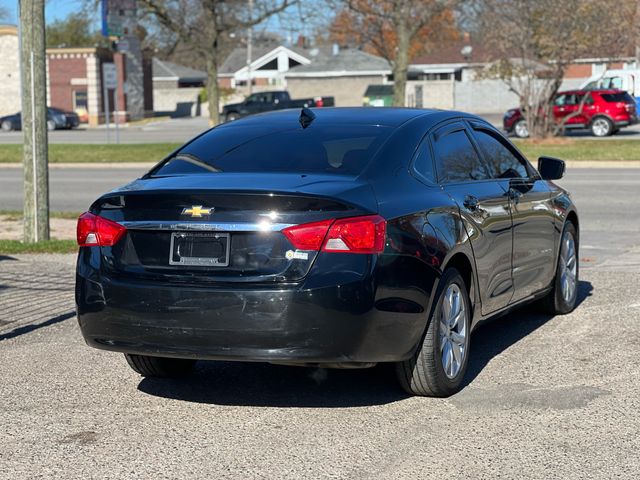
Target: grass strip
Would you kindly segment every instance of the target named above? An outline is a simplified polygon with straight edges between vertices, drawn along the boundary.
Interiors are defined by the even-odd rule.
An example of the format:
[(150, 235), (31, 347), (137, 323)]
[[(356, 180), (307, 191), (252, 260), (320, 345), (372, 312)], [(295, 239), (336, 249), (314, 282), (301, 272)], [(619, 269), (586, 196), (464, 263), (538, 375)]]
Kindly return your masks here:
[[(82, 212), (64, 211), (49, 211), (50, 218), (63, 219), (76, 220)], [(4, 210), (0, 209), (0, 217), (3, 217), (4, 220), (15, 221), (22, 220), (23, 216), (23, 210)]]
[(27, 243), (17, 240), (0, 240), (0, 255), (6, 255), (26, 253), (75, 253), (79, 249), (75, 240), (67, 240), (51, 239), (51, 240), (35, 243)]
[(551, 141), (547, 142), (537, 142), (526, 140), (518, 140), (514, 142), (530, 161), (534, 161), (541, 156), (550, 156), (572, 161), (635, 161), (640, 160), (640, 140), (595, 140), (591, 139), (573, 140), (566, 139), (565, 141), (556, 143)]
[[(134, 162), (144, 162), (155, 163), (161, 160), (182, 144), (178, 143), (152, 143), (148, 144), (49, 144), (49, 163), (111, 163)], [(0, 146), (0, 163), (22, 163), (22, 144), (5, 144)]]

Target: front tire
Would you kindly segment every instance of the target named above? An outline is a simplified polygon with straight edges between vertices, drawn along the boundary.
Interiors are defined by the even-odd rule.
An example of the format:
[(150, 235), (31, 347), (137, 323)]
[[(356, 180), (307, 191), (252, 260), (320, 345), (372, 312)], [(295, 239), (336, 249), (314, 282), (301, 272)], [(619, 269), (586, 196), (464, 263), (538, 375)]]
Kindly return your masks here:
[(459, 391), (467, 368), (469, 353), (470, 338), (471, 304), (464, 280), (456, 269), (451, 268), (446, 270), (440, 281), (425, 334), (417, 351), (411, 358), (396, 365), (396, 371), (399, 382), (406, 392), (413, 395), (440, 397), (447, 397)]
[(612, 121), (606, 117), (600, 116), (593, 119), (590, 127), (592, 135), (596, 137), (604, 137), (612, 135), (614, 131), (614, 126)]
[(47, 130), (50, 131), (54, 131), (56, 128), (56, 124), (54, 120), (48, 120), (47, 123)]
[(1, 126), (0, 126), (3, 131), (8, 132), (9, 132), (13, 130), (13, 125), (10, 120), (6, 120), (2, 122)]
[(561, 239), (555, 276), (552, 285), (552, 290), (541, 300), (540, 304), (544, 312), (553, 315), (569, 313), (574, 310), (577, 302), (577, 295), (579, 280), (579, 267), (577, 234), (576, 229), (573, 223), (566, 222)]
[(130, 367), (136, 372), (145, 377), (158, 377), (162, 378), (173, 377), (180, 377), (188, 375), (192, 370), (195, 360), (187, 359), (170, 358), (131, 354), (125, 354), (125, 357)]
[(237, 113), (232, 112), (232, 113), (227, 114), (225, 118), (226, 122), (229, 122), (237, 120), (241, 118), (239, 114)]
[(519, 138), (527, 138), (529, 137), (529, 133), (527, 124), (525, 120), (520, 120), (514, 125), (513, 130), (514, 134)]

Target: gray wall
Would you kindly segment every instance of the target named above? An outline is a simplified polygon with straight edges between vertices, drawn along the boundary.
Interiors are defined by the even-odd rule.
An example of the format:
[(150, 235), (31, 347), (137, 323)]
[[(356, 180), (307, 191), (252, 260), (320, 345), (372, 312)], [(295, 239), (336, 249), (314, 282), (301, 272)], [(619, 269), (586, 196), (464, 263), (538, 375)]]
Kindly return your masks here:
[(200, 87), (186, 88), (157, 88), (154, 81), (153, 98), (153, 102), (154, 112), (162, 114), (168, 114), (175, 117), (190, 116), (193, 114), (193, 107), (197, 105), (199, 93), (201, 89)]
[(295, 78), (287, 77), (287, 89), (293, 98), (305, 98), (319, 96), (333, 96), (335, 99), (335, 106), (362, 106), (364, 94), (368, 85), (373, 84), (383, 84), (383, 75), (376, 75), (374, 76), (355, 76), (333, 77), (301, 77)]

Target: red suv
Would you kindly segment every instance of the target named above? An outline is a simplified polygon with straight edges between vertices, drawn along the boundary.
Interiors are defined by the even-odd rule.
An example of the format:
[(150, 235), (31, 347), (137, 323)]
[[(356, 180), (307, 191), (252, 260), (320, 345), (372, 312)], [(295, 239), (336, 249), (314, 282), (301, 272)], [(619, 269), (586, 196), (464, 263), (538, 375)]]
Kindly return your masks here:
[[(564, 126), (568, 129), (589, 129), (594, 136), (603, 137), (615, 134), (620, 128), (637, 123), (636, 105), (634, 100), (626, 91), (611, 89), (605, 90), (576, 90), (560, 92), (556, 95), (553, 104), (553, 113), (556, 123), (566, 122)], [(504, 130), (508, 133), (512, 133), (521, 138), (528, 137), (529, 133), (526, 122), (520, 109), (516, 108), (506, 112), (503, 119)], [(580, 112), (580, 105), (586, 94), (587, 97)], [(571, 114), (575, 114), (567, 119)]]

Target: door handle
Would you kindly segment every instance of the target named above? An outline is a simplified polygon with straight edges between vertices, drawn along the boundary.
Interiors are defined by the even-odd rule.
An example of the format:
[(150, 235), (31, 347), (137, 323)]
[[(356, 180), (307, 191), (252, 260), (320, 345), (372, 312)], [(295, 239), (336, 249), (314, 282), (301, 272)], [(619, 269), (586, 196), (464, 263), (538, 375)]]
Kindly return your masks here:
[(476, 211), (478, 208), (479, 204), (478, 200), (475, 196), (467, 195), (464, 200), (463, 203), (464, 206), (471, 211)]
[(508, 194), (508, 198), (514, 202), (516, 204), (520, 203), (519, 202), (519, 198), (523, 195), (520, 191), (513, 187), (510, 187), (509, 190)]

